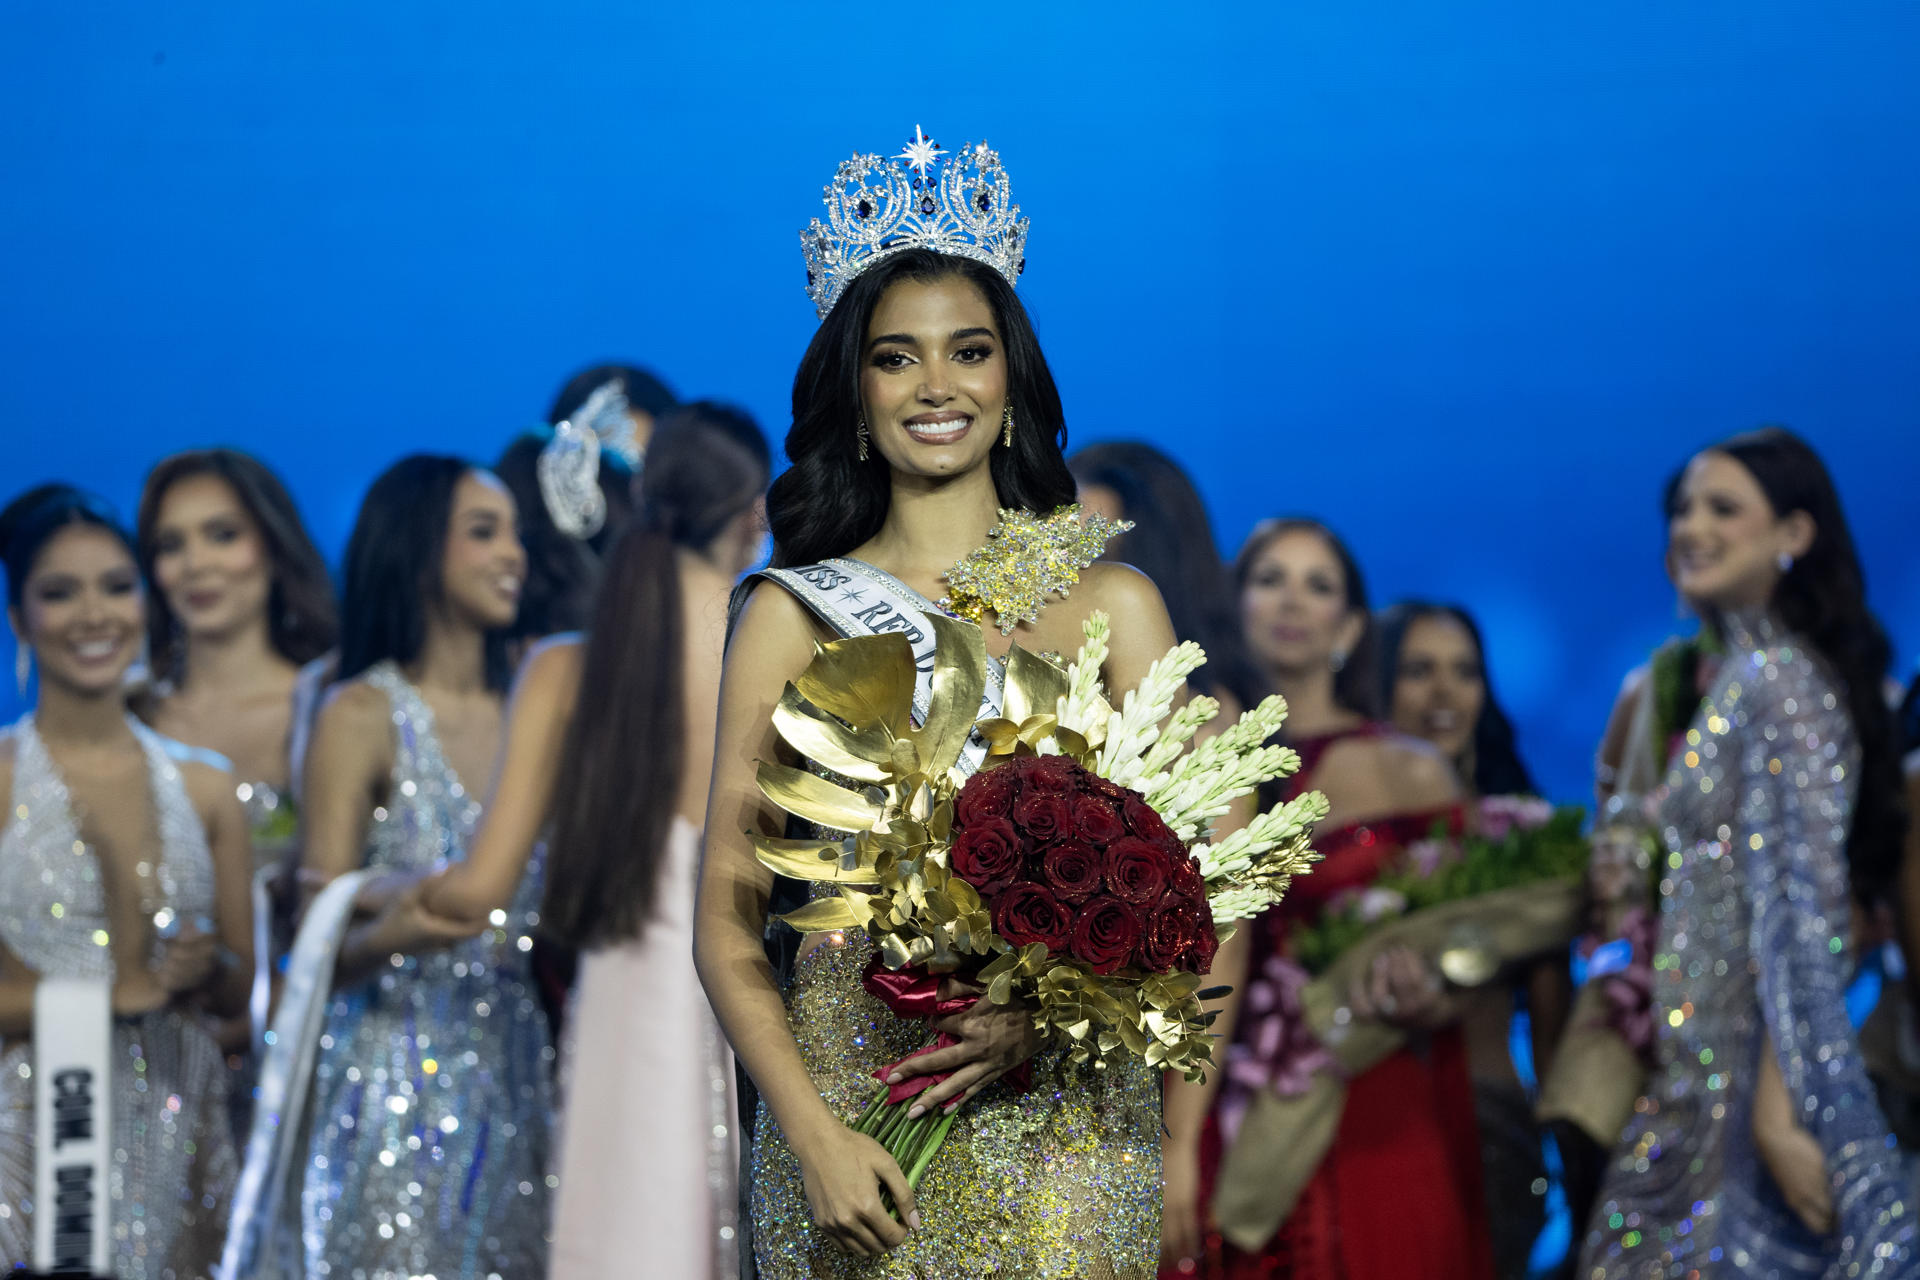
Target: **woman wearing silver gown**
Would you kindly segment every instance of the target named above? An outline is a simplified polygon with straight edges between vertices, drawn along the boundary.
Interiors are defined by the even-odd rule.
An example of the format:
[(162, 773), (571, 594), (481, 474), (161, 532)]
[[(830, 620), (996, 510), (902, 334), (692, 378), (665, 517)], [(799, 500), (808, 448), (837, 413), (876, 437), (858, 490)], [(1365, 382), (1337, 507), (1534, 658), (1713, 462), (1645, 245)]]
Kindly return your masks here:
[(286, 1195), (298, 1196), (305, 1276), (434, 1276), (441, 1280), (537, 1277), (546, 1265), (552, 1048), (527, 961), (540, 877), (532, 869), (509, 907), (481, 937), (430, 955), (399, 955), (394, 940), (418, 923), (419, 873), (465, 853), (499, 740), (506, 669), (504, 629), (513, 620), (525, 567), (513, 500), (496, 478), (456, 459), (421, 455), (394, 464), (369, 490), (350, 540), (343, 576), (341, 679), (322, 709), (306, 764), (302, 876), (310, 888), (365, 867), (370, 873), (355, 896), (375, 918), (343, 931), (314, 1072), (305, 1162)]
[[(0, 795), (7, 802), (0, 834), (0, 1272), (28, 1266), (35, 1216), (54, 1207), (35, 1203), (35, 1094), (45, 1070), (38, 1014), (51, 1013), (40, 984), (65, 978), (111, 983), (111, 1056), (100, 1062), (111, 1098), (100, 1172), (106, 1195), (104, 1271), (119, 1280), (202, 1280), (214, 1274), (236, 1164), (227, 1108), (228, 1072), (198, 1012), (230, 1013), (245, 1006), (251, 960), (247, 826), (229, 772), (139, 724), (124, 708), (123, 680), (139, 649), (146, 604), (131, 540), (96, 499), (60, 484), (23, 494), (0, 515), (0, 550), (8, 580), (9, 621), (22, 648), (21, 677), (37, 666), (40, 685), (33, 710), (0, 736)], [(64, 1176), (57, 1233), (72, 1231)]]
[(1576, 1273), (1593, 1280), (1694, 1276), (1822, 1277), (1914, 1275), (1915, 1167), (1895, 1149), (1862, 1063), (1845, 1004), (1857, 904), (1884, 898), (1895, 871), (1902, 826), (1891, 718), (1879, 695), (1887, 644), (1866, 609), (1860, 568), (1836, 493), (1817, 455), (1789, 432), (1769, 428), (1701, 451), (1685, 470), (1670, 506), (1670, 554), (1681, 592), (1701, 606), (1727, 654), (1669, 764), (1659, 815), (1662, 843), (1661, 917), (1654, 959), (1655, 1064), (1646, 1091), (1613, 1154)]

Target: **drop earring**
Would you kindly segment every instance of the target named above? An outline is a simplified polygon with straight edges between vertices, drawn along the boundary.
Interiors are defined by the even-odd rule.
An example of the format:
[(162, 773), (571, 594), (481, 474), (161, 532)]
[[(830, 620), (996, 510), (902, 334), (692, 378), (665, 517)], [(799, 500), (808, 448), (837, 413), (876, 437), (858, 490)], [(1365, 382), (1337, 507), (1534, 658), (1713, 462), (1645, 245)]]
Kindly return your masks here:
[(32, 673), (32, 652), (25, 642), (16, 637), (16, 655), (15, 672), (18, 691), (21, 697), (25, 698)]
[(857, 460), (864, 463), (869, 459), (869, 431), (863, 415), (858, 418), (856, 431), (857, 451)]
[(1011, 448), (1013, 443), (1014, 421), (1013, 412), (1010, 402), (1005, 406), (1003, 414), (1003, 442), (1006, 447)]
[(1790, 553), (1783, 551), (1776, 558), (1777, 567), (1783, 575), (1791, 571), (1796, 560)]
[(1329, 656), (1329, 667), (1333, 673), (1338, 674), (1344, 670), (1348, 660), (1348, 654), (1343, 650), (1336, 649)]

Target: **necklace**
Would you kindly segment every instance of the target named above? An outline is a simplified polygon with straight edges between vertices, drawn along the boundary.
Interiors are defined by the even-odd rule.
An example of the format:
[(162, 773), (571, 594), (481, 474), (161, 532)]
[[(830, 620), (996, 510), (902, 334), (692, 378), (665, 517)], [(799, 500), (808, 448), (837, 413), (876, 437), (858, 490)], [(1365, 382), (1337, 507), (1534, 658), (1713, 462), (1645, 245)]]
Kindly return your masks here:
[(989, 609), (997, 616), (1002, 635), (1010, 635), (1019, 623), (1035, 623), (1048, 595), (1065, 597), (1084, 569), (1100, 558), (1111, 538), (1132, 528), (1132, 522), (1091, 515), (1082, 522), (1080, 505), (1070, 503), (1042, 516), (1025, 510), (1002, 508), (986, 543), (955, 564), (943, 576), (950, 590), (939, 606), (963, 618), (982, 624)]

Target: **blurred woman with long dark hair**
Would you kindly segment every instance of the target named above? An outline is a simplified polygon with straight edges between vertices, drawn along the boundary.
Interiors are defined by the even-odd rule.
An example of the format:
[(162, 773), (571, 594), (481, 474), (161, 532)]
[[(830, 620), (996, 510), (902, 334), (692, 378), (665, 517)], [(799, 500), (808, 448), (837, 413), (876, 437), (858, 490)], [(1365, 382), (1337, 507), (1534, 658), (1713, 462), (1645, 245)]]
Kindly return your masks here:
[[(313, 897), (293, 950), (248, 1158), (248, 1174), (269, 1183), (259, 1204), (242, 1200), (234, 1231), (235, 1274), (247, 1274), (256, 1233), (267, 1230), (283, 1175), (307, 1274), (431, 1274), (468, 1280), (538, 1274), (546, 1263), (551, 1046), (527, 964), (538, 891), (530, 890), (485, 938), (427, 956), (398, 954), (421, 920), (418, 876), (463, 852), (478, 820), (500, 733), (507, 667), (505, 644), (526, 569), (513, 499), (496, 477), (457, 458), (415, 454), (392, 465), (368, 489), (350, 538), (344, 566), (340, 675), (321, 710), (307, 758), (301, 878)], [(302, 1099), (294, 1073), (312, 1053), (311, 1098)]]
[[(1533, 1118), (1533, 1073), (1523, 1078), (1510, 1047), (1515, 1010), (1525, 1011), (1535, 1073), (1548, 1070), (1572, 994), (1563, 948), (1520, 962), (1499, 979), (1461, 993), (1461, 1025), (1472, 1075), (1496, 1274), (1504, 1280), (1524, 1280), (1530, 1274), (1533, 1245), (1546, 1224), (1549, 1178), (1540, 1129)], [(1375, 621), (1382, 700), (1388, 720), (1401, 732), (1428, 741), (1449, 759), (1464, 790), (1474, 798), (1536, 796), (1536, 788), (1517, 748), (1513, 726), (1494, 692), (1482, 630), (1470, 612), (1456, 605), (1407, 600), (1379, 613)]]
[[(337, 611), (329, 574), (291, 496), (276, 475), (256, 458), (235, 449), (217, 448), (176, 453), (156, 465), (147, 476), (136, 518), (136, 541), (144, 574), (151, 587), (147, 626), (152, 683), (133, 705), (143, 720), (166, 736), (219, 754), (238, 775), (237, 795), (248, 816), (255, 869), (256, 976), (249, 1017), (231, 1018), (216, 1034), (229, 1055), (240, 1055), (265, 1027), (270, 973), (291, 938), (290, 895), (272, 893), (273, 885), (287, 886), (297, 857), (298, 822), (293, 795), (292, 756), (299, 670), (337, 644)], [(236, 1078), (235, 1118), (241, 1133), (251, 1110), (251, 1074)]]
[(1868, 1080), (1846, 1006), (1855, 913), (1886, 900), (1893, 886), (1905, 822), (1893, 719), (1881, 691), (1890, 649), (1866, 605), (1863, 575), (1837, 493), (1819, 456), (1791, 432), (1774, 427), (1731, 439), (1695, 454), (1670, 497), (1669, 555), (1678, 583), (1726, 652), (1670, 760), (1659, 811), (1665, 854), (1654, 976), (1654, 1071), (1615, 1152), (1585, 1239), (1580, 1275), (1647, 1278), (1722, 1267), (1771, 1276), (1907, 1275), (1914, 1265), (1916, 1167), (1896, 1150)]
[(760, 551), (770, 459), (763, 436), (747, 416), (711, 403), (674, 409), (656, 425), (634, 521), (611, 550), (591, 631), (546, 642), (527, 658), (516, 681), (498, 781), (467, 857), (426, 884), (424, 907), (477, 935), (513, 900), (544, 837), (543, 929), (582, 954), (563, 1076), (568, 1080), (550, 1276), (598, 1278), (627, 1271), (638, 1247), (657, 1274), (700, 1280), (737, 1274), (732, 1065), (692, 968), (692, 913), (730, 591)]
[(1290, 930), (1374, 883), (1407, 845), (1461, 824), (1460, 789), (1440, 753), (1380, 721), (1371, 610), (1360, 566), (1343, 541), (1317, 520), (1268, 520), (1251, 534), (1234, 567), (1246, 645), (1269, 684), (1289, 701), (1286, 740), (1303, 758), (1283, 797), (1318, 789), (1332, 805), (1313, 840), (1324, 859), (1292, 885), (1284, 902), (1246, 928), (1244, 975), (1216, 967), (1215, 978), (1244, 987), (1216, 1101), (1204, 1124), (1169, 1133), (1165, 1276), (1195, 1273), (1230, 1280), (1280, 1273), (1317, 1279), (1386, 1280), (1406, 1275), (1410, 1265), (1434, 1280), (1477, 1280), (1490, 1274), (1470, 1078), (1458, 1022), (1462, 1006), (1428, 959), (1404, 947), (1381, 954), (1348, 997), (1348, 1023), (1377, 1021), (1413, 1036), (1411, 1043), (1348, 1082), (1345, 1105), (1326, 1122), (1324, 1153), (1314, 1164), (1304, 1141), (1273, 1148), (1245, 1137), (1241, 1122), (1260, 1093), (1299, 1094), (1329, 1065), (1299, 1033), (1297, 993), (1306, 975), (1288, 956)]
[[(98, 1098), (113, 1149), (88, 1158), (85, 1131), (65, 1134), (71, 1116), (60, 1106), (62, 1136), (84, 1139), (78, 1150), (63, 1150), (56, 1240), (77, 1232), (83, 1258), (103, 1235), (106, 1274), (135, 1280), (166, 1276), (197, 1280), (213, 1275), (237, 1167), (227, 1111), (228, 1073), (196, 1010), (230, 1014), (244, 1008), (252, 957), (247, 829), (232, 775), (204, 755), (156, 734), (126, 712), (123, 680), (143, 644), (146, 603), (133, 542), (99, 500), (65, 485), (46, 485), (22, 494), (0, 513), (0, 558), (7, 574), (8, 616), (23, 659), (40, 673), (34, 709), (0, 736), (0, 796), (7, 797), (7, 823), (0, 830), (0, 1207), (0, 1271), (30, 1267), (36, 1214), (56, 1214), (53, 1200), (36, 1197), (36, 1146), (36, 1093), (53, 1098), (50, 1058), (83, 1081), (61, 1100), (85, 1100), (88, 1079), (105, 1080), (110, 1096)], [(97, 1012), (41, 983), (80, 978), (111, 987)], [(101, 1058), (90, 1059), (87, 1046), (108, 1016), (113, 1024)], [(44, 1031), (59, 1039), (63, 1021), (74, 1034), (56, 1046), (35, 1040)], [(76, 1252), (69, 1237), (57, 1256)]]

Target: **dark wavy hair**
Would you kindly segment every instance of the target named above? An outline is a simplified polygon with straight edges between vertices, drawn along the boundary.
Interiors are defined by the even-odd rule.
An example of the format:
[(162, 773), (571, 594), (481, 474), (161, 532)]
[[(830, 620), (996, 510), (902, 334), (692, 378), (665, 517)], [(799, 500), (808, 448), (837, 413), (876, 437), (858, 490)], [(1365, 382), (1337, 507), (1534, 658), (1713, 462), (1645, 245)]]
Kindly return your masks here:
[[(417, 453), (400, 459), (375, 480), (364, 497), (348, 543), (342, 574), (341, 651), (336, 680), (352, 679), (384, 659), (405, 666), (419, 659), (426, 639), (429, 607), (443, 595), (442, 567), (456, 487), (461, 478), (479, 469), (461, 458)], [(505, 690), (511, 675), (505, 629), (485, 634), (485, 674), (489, 689)]]
[(1125, 518), (1135, 525), (1108, 545), (1105, 558), (1133, 565), (1155, 583), (1166, 605), (1178, 639), (1197, 642), (1207, 653), (1206, 664), (1190, 676), (1189, 684), (1200, 692), (1226, 691), (1246, 709), (1255, 706), (1269, 690), (1248, 652), (1236, 614), (1228, 570), (1218, 550), (1205, 502), (1192, 480), (1175, 460), (1151, 445), (1133, 440), (1093, 444), (1069, 457), (1068, 466), (1081, 485), (1106, 487), (1118, 495)]
[(856, 425), (862, 414), (860, 386), (868, 330), (875, 307), (890, 286), (903, 279), (924, 283), (958, 276), (978, 288), (993, 311), (1007, 358), (1009, 399), (1016, 423), (1011, 449), (995, 444), (989, 462), (1000, 506), (1044, 513), (1075, 500), (1075, 484), (1063, 458), (1067, 429), (1059, 394), (1028, 316), (1010, 283), (990, 266), (968, 258), (911, 248), (881, 260), (855, 279), (817, 330), (798, 367), (792, 390), (793, 423), (784, 444), (791, 466), (774, 481), (767, 498), (775, 567), (789, 567), (847, 553), (876, 535), (884, 522), (890, 497), (889, 468), (877, 454), (864, 463), (857, 456)]
[(599, 459), (598, 485), (606, 505), (606, 517), (601, 529), (587, 539), (576, 539), (555, 525), (540, 488), (537, 469), (539, 454), (552, 437), (552, 429), (543, 427), (517, 435), (492, 468), (516, 499), (522, 540), (527, 553), (528, 571), (516, 620), (508, 634), (512, 643), (585, 628), (590, 619), (601, 574), (602, 559), (632, 517), (634, 473), (620, 458), (604, 450)]
[(1472, 778), (1463, 778), (1480, 795), (1537, 795), (1537, 788), (1518, 751), (1515, 731), (1494, 690), (1483, 633), (1474, 617), (1460, 605), (1408, 600), (1381, 612), (1375, 620), (1378, 676), (1384, 712), (1390, 716), (1402, 650), (1408, 629), (1422, 619), (1437, 617), (1454, 620), (1467, 631), (1473, 643), (1484, 690), (1483, 706), (1473, 728), (1471, 743)]
[(547, 422), (551, 425), (564, 420), (582, 406), (595, 390), (610, 381), (619, 380), (630, 405), (657, 419), (678, 403), (676, 396), (658, 376), (638, 366), (611, 362), (591, 366), (571, 376), (558, 392), (548, 411)]
[[(223, 447), (180, 452), (161, 461), (147, 475), (137, 512), (135, 530), (141, 571), (150, 585), (158, 552), (158, 520), (168, 490), (181, 480), (207, 474), (224, 481), (260, 532), (271, 564), (267, 620), (270, 645), (286, 661), (300, 667), (332, 649), (339, 640), (338, 611), (327, 567), (302, 520), (292, 496), (275, 473), (257, 459), (241, 451)], [(148, 636), (155, 677), (178, 680), (184, 661), (184, 636), (161, 591), (149, 590)]]
[(764, 438), (746, 415), (717, 405), (696, 405), (673, 411), (657, 425), (644, 470), (640, 511), (607, 558), (605, 579), (587, 635), (578, 703), (564, 737), (559, 776), (568, 780), (567, 795), (553, 809), (542, 916), (548, 931), (571, 946), (585, 948), (636, 938), (653, 912), (659, 891), (659, 868), (673, 814), (671, 804), (686, 768), (705, 768), (709, 762), (681, 759), (684, 714), (681, 678), (683, 630), (677, 550), (704, 550), (765, 491), (770, 468)]
[(1770, 606), (1788, 630), (1803, 636), (1843, 684), (1850, 717), (1861, 751), (1859, 788), (1846, 850), (1854, 892), (1866, 903), (1878, 902), (1889, 893), (1898, 870), (1908, 819), (1894, 713), (1885, 700), (1882, 683), (1891, 663), (1891, 647), (1883, 628), (1867, 606), (1864, 574), (1836, 487), (1821, 457), (1804, 440), (1781, 426), (1767, 426), (1706, 447), (1735, 460), (1755, 479), (1777, 518), (1804, 511), (1817, 529), (1811, 547), (1778, 579)]
[(102, 528), (118, 539), (137, 563), (138, 557), (134, 541), (105, 500), (64, 482), (39, 485), (18, 495), (0, 513), (0, 564), (4, 564), (7, 580), (7, 598), (10, 608), (21, 608), (25, 584), (47, 543), (70, 526), (81, 525)]
[(1334, 680), (1334, 697), (1338, 706), (1374, 721), (1380, 717), (1381, 698), (1378, 683), (1378, 665), (1374, 656), (1376, 641), (1367, 588), (1360, 565), (1345, 542), (1328, 525), (1308, 517), (1293, 516), (1265, 520), (1252, 531), (1233, 563), (1233, 583), (1236, 602), (1243, 593), (1255, 562), (1268, 545), (1281, 536), (1296, 532), (1310, 532), (1323, 540), (1341, 566), (1347, 607), (1363, 619), (1361, 635)]

